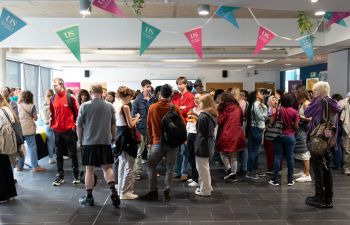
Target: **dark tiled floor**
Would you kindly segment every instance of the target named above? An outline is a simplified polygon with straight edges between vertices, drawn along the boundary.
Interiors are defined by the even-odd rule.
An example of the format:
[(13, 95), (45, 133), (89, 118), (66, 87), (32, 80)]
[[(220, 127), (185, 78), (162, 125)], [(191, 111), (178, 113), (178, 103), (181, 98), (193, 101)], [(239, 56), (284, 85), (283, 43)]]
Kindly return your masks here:
[[(212, 174), (215, 181), (213, 195), (209, 197), (194, 196), (194, 188), (187, 187), (186, 183), (174, 182), (171, 194), (172, 200), (168, 203), (158, 202), (123, 201), (119, 209), (113, 208), (109, 198), (109, 190), (102, 178), (102, 171), (96, 171), (100, 179), (94, 193), (96, 207), (81, 206), (78, 202), (78, 198), (85, 194), (84, 185), (73, 185), (70, 171), (67, 170), (66, 183), (59, 187), (53, 187), (52, 182), (55, 175), (55, 165), (47, 165), (44, 158), (40, 163), (51, 169), (43, 173), (34, 173), (28, 170), (20, 173), (16, 173), (18, 196), (16, 200), (0, 206), (0, 224), (36, 224), (40, 225), (79, 224), (132, 225), (236, 225), (346, 225), (350, 224), (350, 177), (342, 176), (339, 171), (334, 171), (334, 209), (322, 210), (305, 205), (304, 201), (306, 197), (313, 194), (313, 183), (297, 184), (292, 187), (287, 187), (286, 183), (279, 187), (274, 187), (266, 183), (268, 177), (255, 181), (247, 181), (243, 179), (235, 183), (226, 183), (222, 181), (221, 169), (212, 169)], [(135, 193), (142, 194), (146, 193), (147, 180), (136, 181)], [(164, 176), (160, 176), (159, 183), (161, 189)], [(66, 161), (66, 168), (69, 169), (69, 161)], [(282, 177), (285, 177), (285, 170)], [(260, 160), (264, 162), (264, 157)]]

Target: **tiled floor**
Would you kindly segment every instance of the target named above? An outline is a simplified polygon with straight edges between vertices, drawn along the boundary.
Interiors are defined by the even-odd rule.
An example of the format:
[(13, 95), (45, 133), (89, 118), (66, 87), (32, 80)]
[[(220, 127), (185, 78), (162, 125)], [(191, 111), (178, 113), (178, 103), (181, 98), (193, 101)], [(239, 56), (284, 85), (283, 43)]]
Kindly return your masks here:
[[(313, 183), (296, 184), (292, 187), (287, 187), (285, 178), (282, 186), (278, 187), (271, 186), (267, 182), (268, 177), (255, 181), (241, 180), (235, 183), (226, 183), (222, 181), (222, 175), (219, 169), (213, 169), (212, 173), (215, 180), (213, 196), (209, 197), (194, 196), (194, 188), (187, 187), (185, 183), (175, 181), (171, 194), (172, 200), (168, 203), (158, 202), (144, 202), (136, 200), (128, 201), (123, 201), (119, 209), (112, 207), (109, 197), (109, 191), (102, 178), (102, 171), (96, 171), (100, 179), (94, 193), (96, 207), (81, 206), (78, 202), (78, 198), (85, 194), (84, 185), (73, 185), (70, 171), (67, 170), (66, 183), (59, 187), (53, 187), (52, 182), (55, 175), (55, 166), (41, 163), (51, 169), (47, 172), (41, 173), (34, 173), (28, 170), (20, 173), (16, 173), (18, 196), (16, 200), (4, 205), (0, 205), (0, 224), (46, 224), (50, 225), (67, 224), (103, 224), (107, 225), (118, 224), (181, 225), (283, 225), (287, 224), (294, 225), (350, 225), (350, 177), (342, 176), (339, 171), (334, 171), (334, 209), (322, 210), (308, 206), (304, 204), (305, 197), (313, 194)], [(147, 180), (137, 181), (135, 193), (144, 194), (147, 190)], [(162, 187), (163, 175), (159, 179), (160, 188)], [(68, 161), (66, 161), (66, 168), (69, 168)]]

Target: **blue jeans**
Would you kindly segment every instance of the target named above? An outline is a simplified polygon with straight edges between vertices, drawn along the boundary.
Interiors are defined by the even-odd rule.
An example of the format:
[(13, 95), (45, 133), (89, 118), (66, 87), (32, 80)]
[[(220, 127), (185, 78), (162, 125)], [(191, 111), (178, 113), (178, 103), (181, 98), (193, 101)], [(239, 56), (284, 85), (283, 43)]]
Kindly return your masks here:
[(248, 156), (248, 152), (246, 148), (245, 150), (241, 151), (238, 152), (238, 166), (237, 171), (243, 172), (247, 172), (247, 168)]
[[(38, 162), (37, 151), (37, 147), (35, 139), (35, 135), (25, 135), (24, 138), (25, 142), (26, 140), (27, 148), (27, 152), (30, 158), (30, 165), (32, 169), (39, 167)], [(24, 157), (18, 160), (18, 164), (20, 168), (23, 168), (24, 164)]]
[(188, 149), (186, 144), (182, 144), (179, 148), (179, 151), (177, 151), (177, 155), (175, 167), (175, 175), (178, 176), (188, 176), (189, 163), (188, 160)]
[(45, 125), (46, 135), (46, 141), (48, 152), (49, 158), (53, 158), (53, 156), (55, 148), (55, 137), (52, 129), (49, 125)]
[(248, 172), (251, 172), (259, 170), (258, 169), (258, 158), (261, 150), (262, 142), (262, 138), (264, 129), (263, 129), (256, 127), (251, 127), (249, 128), (248, 139), (248, 161), (247, 166)]
[(289, 182), (293, 181), (293, 177), (294, 159), (294, 149), (296, 141), (294, 135), (290, 136), (284, 135), (279, 136), (281, 137), (276, 138), (273, 142), (275, 152), (274, 159), (274, 179), (278, 179), (279, 172), (280, 168), (280, 162), (284, 154), (286, 156), (288, 169), (288, 182)]
[[(343, 151), (342, 140), (343, 132), (345, 132), (342, 127), (339, 127), (338, 131), (337, 142), (337, 147), (334, 146), (334, 151), (332, 151), (333, 157), (333, 165), (334, 169), (339, 170), (342, 168), (343, 156)], [(339, 126), (341, 126), (340, 124)]]

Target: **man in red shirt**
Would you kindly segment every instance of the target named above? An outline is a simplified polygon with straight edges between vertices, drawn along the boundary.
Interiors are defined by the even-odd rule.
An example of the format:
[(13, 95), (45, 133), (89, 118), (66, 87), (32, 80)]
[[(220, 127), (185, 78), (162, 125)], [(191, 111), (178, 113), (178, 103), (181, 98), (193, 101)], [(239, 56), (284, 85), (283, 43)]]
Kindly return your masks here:
[[(187, 116), (187, 113), (195, 106), (194, 95), (190, 92), (187, 90), (187, 86), (188, 82), (186, 78), (187, 77), (179, 77), (176, 81), (177, 86), (179, 90), (179, 92), (175, 94), (172, 100), (172, 104), (173, 104), (179, 107), (182, 113), (182, 115), (186, 120)], [(184, 144), (180, 146), (180, 151), (178, 151), (175, 169), (175, 178), (180, 178), (180, 181), (186, 181), (188, 178), (188, 169), (189, 165), (188, 158), (188, 151), (187, 146), (188, 145)]]
[(61, 185), (64, 181), (63, 156), (67, 148), (72, 161), (72, 169), (74, 178), (73, 180), (73, 184), (80, 184), (79, 175), (79, 169), (77, 153), (77, 146), (76, 121), (77, 116), (78, 112), (78, 105), (76, 99), (65, 91), (64, 82), (61, 78), (55, 78), (54, 81), (54, 89), (56, 93), (52, 98), (50, 102), (50, 112), (51, 110), (50, 127), (53, 129), (55, 137), (56, 154), (57, 166), (57, 178), (53, 182), (53, 186), (57, 186)]

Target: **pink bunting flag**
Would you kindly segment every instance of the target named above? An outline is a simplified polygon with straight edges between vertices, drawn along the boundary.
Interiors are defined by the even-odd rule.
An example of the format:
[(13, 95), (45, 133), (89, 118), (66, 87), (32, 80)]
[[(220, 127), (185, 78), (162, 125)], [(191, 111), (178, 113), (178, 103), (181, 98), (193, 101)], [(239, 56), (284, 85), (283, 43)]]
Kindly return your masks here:
[(277, 35), (272, 32), (261, 26), (260, 26), (258, 35), (256, 47), (254, 53), (255, 54), (259, 54), (263, 47), (264, 47), (273, 39), (276, 37), (276, 36)]
[(107, 11), (117, 16), (118, 17), (123, 17), (123, 14), (121, 10), (117, 5), (114, 0), (93, 0), (93, 5), (97, 7), (102, 9), (103, 10)]
[(193, 48), (197, 53), (197, 54), (201, 60), (202, 58), (202, 28), (198, 28), (191, 30), (185, 33), (186, 38), (188, 39), (191, 44)]
[(332, 16), (328, 22), (327, 21), (326, 26), (329, 26), (335, 23), (336, 23), (341, 20), (345, 18), (350, 16), (350, 12), (334, 12), (333, 11)]

